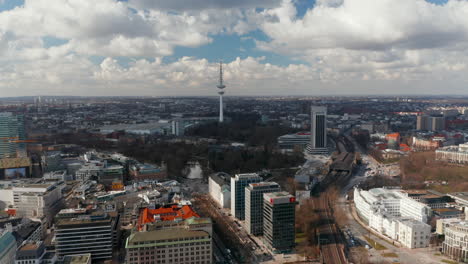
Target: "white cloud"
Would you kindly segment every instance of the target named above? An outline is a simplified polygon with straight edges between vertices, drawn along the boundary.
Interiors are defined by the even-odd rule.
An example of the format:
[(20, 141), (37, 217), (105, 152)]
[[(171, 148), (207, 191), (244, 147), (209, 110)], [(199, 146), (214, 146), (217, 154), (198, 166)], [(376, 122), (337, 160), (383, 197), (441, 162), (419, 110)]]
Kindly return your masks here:
[[(104, 95), (113, 94), (131, 95), (136, 94), (154, 95), (213, 94), (215, 88), (217, 65), (206, 60), (184, 57), (171, 63), (163, 63), (165, 56), (172, 55), (176, 46), (195, 47), (211, 43), (218, 34), (238, 34), (243, 41), (253, 36), (249, 32), (259, 30), (264, 32), (268, 40), (256, 42), (257, 48), (307, 62), (308, 65), (277, 66), (264, 62), (271, 58), (249, 58), (235, 60), (226, 64), (227, 94), (244, 95), (261, 94), (340, 94), (373, 93), (376, 85), (383, 92), (437, 92), (437, 85), (445, 80), (444, 91), (464, 91), (463, 86), (468, 80), (466, 75), (468, 56), (468, 1), (450, 0), (446, 5), (434, 5), (421, 0), (318, 0), (315, 6), (299, 18), (293, 0), (242, 0), (238, 1), (224, 0), (131, 0), (127, 3), (114, 0), (26, 0), (24, 5), (0, 13), (0, 95), (23, 95), (44, 93)], [(50, 47), (45, 42), (44, 37), (63, 39), (66, 43)], [(89, 58), (94, 55), (105, 58), (99, 65), (93, 64)], [(132, 62), (126, 67), (119, 63), (120, 57)], [(242, 46), (236, 49), (247, 55), (251, 55)]]
[(192, 10), (215, 9), (238, 8), (269, 8), (277, 6), (281, 0), (130, 0), (129, 3), (133, 6), (139, 8), (165, 10)]

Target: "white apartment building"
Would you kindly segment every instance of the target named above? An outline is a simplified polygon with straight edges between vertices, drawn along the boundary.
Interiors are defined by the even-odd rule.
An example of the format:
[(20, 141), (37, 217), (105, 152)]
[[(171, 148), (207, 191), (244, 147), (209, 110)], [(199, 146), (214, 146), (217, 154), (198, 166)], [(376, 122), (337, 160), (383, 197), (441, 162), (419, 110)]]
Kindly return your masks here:
[(35, 219), (40, 219), (45, 216), (47, 223), (51, 223), (54, 215), (59, 211), (59, 207), (62, 196), (62, 190), (65, 185), (63, 182), (58, 181), (50, 183), (49, 182), (31, 183), (22, 183), (12, 187), (11, 192), (13, 200), (13, 204), (16, 209), (17, 216)]
[(363, 220), (369, 223), (372, 214), (377, 210), (390, 216), (400, 216), (400, 197), (395, 190), (391, 189), (376, 188), (368, 191), (364, 191), (356, 188), (354, 190), (354, 200), (357, 212)]
[(436, 159), (441, 161), (445, 161), (453, 163), (459, 163), (461, 164), (468, 163), (468, 143), (463, 143), (465, 144), (461, 144), (458, 146), (449, 146), (437, 149), (435, 152), (436, 154)]
[(401, 193), (399, 189), (393, 189), (377, 188), (366, 191), (354, 188), (354, 201), (358, 215), (373, 229), (399, 242), (406, 247), (411, 248), (427, 247), (430, 239), (430, 226), (426, 224), (431, 212), (429, 207), (412, 199)]
[(398, 227), (398, 232), (397, 230), (398, 237), (395, 239), (398, 241), (404, 246), (411, 249), (416, 248), (421, 248), (428, 247), (430, 239), (431, 233), (431, 228), (428, 224), (412, 219), (397, 219)]
[(228, 174), (224, 173), (217, 173), (210, 175), (208, 185), (209, 183), (209, 193), (213, 200), (217, 202), (222, 208), (230, 208), (231, 201), (230, 200), (231, 196), (230, 185), (230, 177)]
[(444, 230), (445, 240), (442, 245), (442, 252), (446, 255), (455, 260), (464, 262), (468, 261), (468, 239), (466, 239), (468, 236), (468, 222), (462, 221), (459, 222), (447, 224)]

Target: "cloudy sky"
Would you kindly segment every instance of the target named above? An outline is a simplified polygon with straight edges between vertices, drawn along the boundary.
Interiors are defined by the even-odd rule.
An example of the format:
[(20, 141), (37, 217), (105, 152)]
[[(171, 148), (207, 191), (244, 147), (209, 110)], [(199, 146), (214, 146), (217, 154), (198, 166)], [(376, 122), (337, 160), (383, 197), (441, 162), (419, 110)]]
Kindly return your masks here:
[(468, 95), (468, 0), (126, 0), (0, 0), (0, 97), (31, 95), (145, 95), (161, 96), (186, 95), (216, 95), (217, 62), (222, 59), (226, 64), (227, 95), (346, 95), (369, 94), (459, 94)]

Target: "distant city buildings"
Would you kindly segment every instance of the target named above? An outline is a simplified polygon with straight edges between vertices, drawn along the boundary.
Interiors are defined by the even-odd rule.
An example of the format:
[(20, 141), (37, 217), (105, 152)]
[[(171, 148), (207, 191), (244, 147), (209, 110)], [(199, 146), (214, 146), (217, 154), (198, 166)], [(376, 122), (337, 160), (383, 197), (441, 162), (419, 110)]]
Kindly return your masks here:
[(166, 178), (167, 176), (165, 168), (158, 167), (153, 165), (137, 163), (138, 164), (134, 164), (129, 167), (129, 175), (131, 180), (136, 182), (140, 181), (149, 180), (162, 180)]
[(321, 154), (328, 153), (327, 142), (327, 108), (323, 106), (311, 106), (311, 140), (309, 148), (309, 152), (315, 154)]
[(26, 150), (25, 143), (23, 142), (26, 138), (25, 131), (24, 119), (23, 115), (17, 115), (10, 113), (6, 112), (2, 112), (0, 115), (0, 158), (9, 158), (22, 157), (26, 156)]
[(416, 128), (417, 130), (432, 131), (441, 131), (445, 129), (445, 117), (441, 116), (417, 115), (417, 121)]
[(436, 160), (449, 162), (451, 163), (455, 163), (464, 164), (468, 163), (468, 143), (464, 143), (466, 144), (461, 144), (458, 146), (449, 146), (440, 148), (436, 150), (435, 151), (436, 156)]
[(257, 183), (262, 181), (262, 178), (256, 173), (250, 173), (246, 174), (237, 174), (233, 177), (231, 177), (231, 214), (235, 217), (241, 220), (245, 220), (245, 188), (251, 183)]
[(286, 151), (300, 150), (300, 151), (306, 148), (309, 143), (310, 145), (311, 139), (311, 133), (307, 132), (301, 132), (293, 134), (289, 134), (278, 137), (277, 141), (279, 149)]
[(296, 202), (295, 197), (286, 192), (263, 193), (263, 238), (267, 246), (275, 252), (289, 252), (295, 247), (295, 210)]

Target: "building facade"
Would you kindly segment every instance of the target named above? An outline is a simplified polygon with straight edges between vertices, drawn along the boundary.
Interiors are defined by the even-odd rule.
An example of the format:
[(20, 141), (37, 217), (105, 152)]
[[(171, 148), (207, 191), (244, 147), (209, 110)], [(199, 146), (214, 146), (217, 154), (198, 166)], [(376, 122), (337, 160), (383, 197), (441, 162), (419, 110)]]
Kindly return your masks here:
[(86, 254), (91, 253), (93, 261), (112, 259), (112, 254), (114, 221), (107, 213), (99, 212), (89, 212), (84, 209), (79, 209), (75, 210), (65, 209), (60, 212), (56, 218), (56, 232), (55, 234), (56, 252), (59, 258), (69, 255)]
[(245, 189), (245, 226), (248, 233), (257, 236), (263, 234), (263, 194), (273, 192), (279, 192), (281, 188), (278, 183), (272, 182), (262, 182), (258, 183), (252, 183), (248, 185)]
[(440, 148), (435, 151), (436, 155), (436, 160), (448, 162), (453, 163), (464, 164), (468, 163), (468, 144), (464, 143), (466, 144), (461, 144), (458, 146), (449, 146)]
[(160, 264), (178, 263), (183, 264), (212, 264), (212, 221), (208, 218), (197, 218), (193, 218), (187, 219), (182, 222), (166, 221), (149, 224), (141, 231), (133, 230), (131, 235), (127, 238), (126, 245), (126, 263), (131, 264), (147, 264), (151, 263)]
[(295, 247), (295, 210), (296, 202), (295, 197), (286, 192), (274, 192), (272, 193), (267, 193), (263, 194), (263, 238), (269, 248), (276, 252), (289, 252)]
[(311, 106), (311, 139), (309, 151), (310, 152), (315, 154), (328, 153), (327, 144), (327, 108), (322, 106)]
[(220, 172), (221, 173), (215, 173), (209, 176), (208, 186), (209, 188), (209, 193), (213, 200), (219, 204), (223, 208), (230, 208), (231, 202), (230, 197), (231, 199), (230, 182), (230, 177), (228, 174)]
[(26, 243), (24, 244), (18, 249), (15, 260), (14, 264), (43, 264), (44, 262), (44, 258), (46, 254), (45, 246), (44, 246), (43, 242), (35, 242), (33, 243)]
[(367, 223), (369, 227), (399, 242), (404, 246), (411, 248), (428, 247), (430, 238), (430, 226), (426, 223), (429, 219), (431, 215), (431, 210), (428, 206), (413, 199), (399, 189), (393, 189), (377, 188), (366, 191), (354, 188), (354, 200), (357, 213), (363, 221)]
[(8, 112), (0, 113), (0, 158), (12, 158), (20, 156), (25, 156), (26, 150), (25, 143), (14, 142), (20, 140), (25, 140), (26, 138), (25, 134), (24, 119), (23, 115), (16, 115)]
[(17, 246), (15, 238), (12, 233), (12, 232), (6, 229), (0, 229), (0, 264), (9, 264), (14, 263), (17, 249)]
[(52, 223), (53, 218), (57, 212), (61, 209), (63, 200), (61, 189), (65, 186), (63, 182), (58, 181), (51, 183), (42, 182), (40, 183), (27, 183), (12, 187), (14, 206), (16, 209), (17, 216), (25, 217), (35, 219), (40, 219), (45, 216), (48, 226)]
[(458, 261), (467, 262), (468, 260), (468, 240), (466, 239), (468, 236), (468, 222), (456, 222), (454, 223), (449, 223), (445, 226), (444, 231), (445, 239), (442, 245), (442, 252), (449, 257)]
[(235, 217), (243, 221), (245, 217), (245, 188), (251, 183), (257, 183), (262, 181), (262, 178), (258, 174), (254, 173), (250, 173), (246, 174), (237, 174), (233, 177), (231, 177), (231, 214)]
[(417, 115), (417, 120), (416, 129), (418, 130), (431, 131), (435, 131), (435, 132), (444, 130), (445, 128), (445, 117), (441, 116), (440, 116), (419, 115), (418, 117)]

